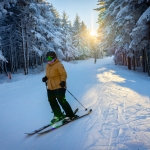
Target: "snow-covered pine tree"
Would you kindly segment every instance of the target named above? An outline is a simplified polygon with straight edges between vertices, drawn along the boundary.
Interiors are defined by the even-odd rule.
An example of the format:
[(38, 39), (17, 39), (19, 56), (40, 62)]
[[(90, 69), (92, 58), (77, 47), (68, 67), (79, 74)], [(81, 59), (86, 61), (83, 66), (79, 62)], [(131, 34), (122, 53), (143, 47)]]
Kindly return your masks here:
[(73, 46), (75, 47), (76, 53), (76, 57), (77, 55), (76, 59), (85, 59), (85, 58), (90, 56), (90, 48), (88, 42), (89, 44), (88, 38), (84, 35), (86, 35), (90, 32), (88, 32), (85, 25), (83, 21), (81, 23), (80, 20), (80, 16), (79, 18), (78, 14), (76, 14), (75, 20), (73, 24)]
[[(142, 14), (138, 20), (135, 26), (130, 34), (131, 38), (131, 41), (129, 47), (130, 53), (133, 53), (133, 61), (140, 62), (136, 60), (140, 60), (140, 56), (142, 56), (143, 60), (142, 58), (143, 70), (144, 72), (147, 71), (149, 76), (150, 76), (150, 43), (149, 45), (150, 41), (150, 7), (148, 7)], [(141, 64), (137, 64), (138, 66)]]
[[(100, 0), (97, 2), (102, 5), (101, 7), (96, 9), (99, 13), (99, 17), (98, 21), (99, 25), (98, 33), (98, 37), (100, 45), (103, 49), (107, 51), (107, 55), (110, 55), (115, 54), (115, 60), (119, 63), (128, 64), (128, 68), (131, 69), (131, 64), (135, 70), (135, 66), (139, 63), (139, 58), (141, 55), (142, 50), (140, 46), (141, 45), (145, 43), (142, 39), (141, 42), (136, 41), (135, 43), (132, 41), (139, 40), (131, 36), (135, 34), (132, 34), (135, 29), (134, 29), (137, 25), (138, 20), (140, 17), (148, 7), (149, 5), (149, 1), (144, 0), (134, 1), (126, 1), (128, 0), (123, 1), (119, 0), (112, 1), (102, 0), (104, 1)], [(137, 36), (142, 37), (143, 31), (139, 30), (138, 31), (139, 35)], [(135, 45), (140, 48), (135, 48), (133, 49), (131, 45)], [(148, 27), (146, 31), (147, 33), (149, 32)], [(108, 4), (107, 7), (106, 6), (105, 8), (106, 4)], [(146, 35), (147, 39), (149, 38)], [(103, 2), (105, 3), (100, 3)], [(131, 63), (132, 60), (132, 65)]]
[(80, 31), (81, 45), (82, 49), (82, 53), (81, 54), (83, 55), (79, 56), (83, 59), (85, 59), (92, 56), (92, 53), (90, 45), (90, 42), (91, 38), (90, 40), (89, 35), (90, 37), (89, 32), (84, 22), (83, 21), (81, 22)]
[(0, 36), (1, 34), (0, 41), (0, 63), (1, 67), (0, 71), (2, 74), (2, 69), (6, 74), (9, 72), (13, 73), (18, 71), (19, 69), (21, 73), (23, 69), (25, 74), (29, 74), (29, 68), (33, 69), (39, 65), (43, 64), (45, 60), (45, 53), (50, 50), (56, 51), (59, 57), (69, 61), (73, 59), (85, 59), (91, 55), (89, 43), (88, 32), (84, 23), (80, 21), (78, 14), (72, 27), (71, 24), (68, 20), (67, 16), (64, 15), (62, 19), (60, 18), (59, 14), (52, 4), (50, 4), (44, 0), (3, 0), (0, 4)]
[[(9, 62), (10, 70), (12, 73), (20, 69), (24, 68), (24, 73), (28, 75), (28, 68), (32, 67), (33, 68), (37, 66), (42, 64), (45, 58), (43, 57), (47, 51), (52, 50), (58, 46), (58, 33), (60, 29), (59, 25), (56, 21), (55, 17), (51, 11), (51, 8), (49, 4), (43, 0), (38, 1), (36, 0), (12, 0), (10, 1), (4, 1), (0, 6), (1, 11), (0, 12), (0, 17), (4, 16), (1, 20), (0, 27), (5, 30), (3, 31), (5, 32), (1, 38), (1, 49), (2, 53), (1, 56), (3, 55), (8, 61)], [(4, 70), (7, 70), (8, 67), (4, 67)], [(3, 32), (2, 30), (0, 30), (0, 32)], [(2, 65), (5, 66), (7, 65)]]
[(79, 58), (81, 54), (80, 53), (81, 48), (80, 45), (81, 44), (80, 41), (80, 24), (81, 26), (80, 20), (80, 16), (79, 18), (78, 14), (76, 14), (75, 20), (73, 24), (73, 45), (75, 48), (76, 54), (76, 58)]
[(62, 27), (62, 34), (63, 34), (62, 38), (62, 42), (61, 45), (62, 43), (62, 48), (61, 48), (63, 52), (64, 56), (64, 59), (68, 61), (76, 59), (75, 58), (74, 48), (75, 49), (73, 46), (72, 41), (73, 43), (72, 38), (72, 29), (73, 29), (70, 23), (70, 21), (68, 21), (68, 17), (65, 11), (64, 11), (62, 15), (61, 23)]
[[(1, 63), (1, 67), (0, 67), (7, 76), (8, 74), (8, 72), (11, 71), (13, 72), (16, 68), (16, 59), (15, 61), (16, 52), (13, 45), (15, 44), (14, 41), (14, 22), (11, 22), (11, 17), (13, 13), (12, 14), (11, 8), (15, 6), (16, 1), (12, 1), (10, 2), (9, 0), (5, 0), (0, 3), (0, 33), (1, 37), (0, 41), (1, 45), (1, 55), (3, 59), (3, 61)], [(13, 66), (11, 62), (15, 62)], [(13, 58), (12, 54), (14, 54), (15, 55)], [(4, 60), (8, 60), (9, 61), (4, 61)]]

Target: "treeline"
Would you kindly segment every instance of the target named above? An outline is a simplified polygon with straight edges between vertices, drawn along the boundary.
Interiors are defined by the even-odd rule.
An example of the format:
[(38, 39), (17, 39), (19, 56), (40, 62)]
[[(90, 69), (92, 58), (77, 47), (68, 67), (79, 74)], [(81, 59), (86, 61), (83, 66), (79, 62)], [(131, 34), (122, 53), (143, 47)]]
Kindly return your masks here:
[(80, 21), (80, 17), (77, 15), (75, 16), (75, 20), (72, 25), (64, 11), (61, 17), (53, 5), (43, 0), (2, 0), (0, 3), (0, 73), (8, 74), (8, 72), (14, 73), (19, 71), (24, 70), (24, 74), (28, 74), (30, 68), (34, 68), (41, 65), (45, 62), (45, 55), (47, 51), (52, 50), (56, 52), (59, 58), (68, 61), (78, 59), (85, 59), (93, 56), (93, 47), (90, 36), (89, 31), (83, 21)]
[(99, 47), (109, 55), (115, 55), (114, 59), (116, 64), (120, 64), (127, 65), (129, 70), (130, 69), (136, 70), (137, 67), (142, 67), (144, 72), (148, 72), (149, 76), (150, 74), (150, 1), (148, 0), (99, 0), (97, 5), (99, 6), (95, 10), (99, 12), (98, 25), (99, 23), (98, 35)]

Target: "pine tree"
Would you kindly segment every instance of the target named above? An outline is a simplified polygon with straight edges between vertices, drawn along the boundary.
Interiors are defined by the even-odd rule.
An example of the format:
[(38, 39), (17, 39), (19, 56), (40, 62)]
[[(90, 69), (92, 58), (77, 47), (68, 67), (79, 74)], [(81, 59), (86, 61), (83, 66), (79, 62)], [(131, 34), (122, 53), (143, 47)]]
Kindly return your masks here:
[[(54, 50), (58, 45), (59, 44), (55, 41), (58, 41), (58, 33), (60, 29), (60, 24), (58, 20), (56, 22), (56, 18), (50, 10), (51, 6), (43, 0), (38, 1), (30, 0), (25, 1), (25, 0), (17, 0), (13, 2), (13, 1), (7, 3), (7, 8), (5, 4), (5, 10), (4, 8), (4, 4), (3, 6), (1, 5), (4, 14), (0, 13), (3, 15), (6, 14), (5, 17), (0, 25), (7, 30), (6, 34), (3, 34), (1, 42), (2, 43), (1, 50), (4, 57), (8, 60), (9, 64), (10, 71), (13, 73), (19, 69), (25, 68), (24, 69), (24, 73), (28, 75), (29, 68), (34, 68), (42, 64), (45, 58), (45, 53), (50, 50)], [(5, 67), (4, 70), (5, 70), (9, 67)]]
[[(149, 6), (149, 2), (144, 0), (140, 1), (123, 1), (119, 0), (111, 1), (112, 0), (108, 1), (105, 0), (104, 2), (102, 6), (96, 9), (99, 13), (99, 17), (98, 21), (99, 25), (98, 34), (98, 38), (100, 45), (107, 53), (107, 55), (110, 55), (115, 54), (115, 60), (116, 60), (120, 63), (127, 64), (126, 58), (128, 57), (132, 60), (134, 69), (135, 71), (135, 60), (141, 55), (143, 47), (147, 47), (145, 43), (148, 43), (148, 34), (147, 34), (149, 31), (148, 26), (146, 27), (144, 22), (139, 29), (139, 26), (138, 21), (140, 17), (145, 11), (148, 7)], [(142, 39), (143, 35), (144, 33), (144, 39)], [(98, 1), (98, 3), (99, 3), (103, 1)], [(132, 66), (128, 66), (129, 69)], [(143, 28), (145, 30), (143, 33)], [(105, 5), (108, 4), (107, 6)], [(138, 59), (137, 62), (139, 61)], [(132, 61), (127, 61), (130, 62)]]
[(62, 50), (64, 55), (64, 59), (68, 61), (74, 59), (75, 59), (75, 55), (74, 50), (75, 49), (72, 44), (73, 40), (72, 42), (72, 27), (70, 23), (70, 21), (68, 21), (68, 17), (66, 13), (65, 14), (65, 10), (62, 15), (62, 21), (61, 19), (62, 27), (62, 35), (63, 33), (62, 42)]
[(81, 55), (82, 54), (81, 58), (82, 57), (84, 59), (85, 59), (91, 56), (91, 49), (90, 45), (89, 32), (87, 29), (87, 28), (84, 22), (82, 20), (80, 30), (81, 45), (82, 49), (82, 53), (79, 54)]
[(88, 32), (85, 25), (83, 21), (81, 23), (80, 21), (80, 17), (77, 15), (76, 14), (75, 20), (73, 24), (73, 45), (76, 49), (77, 57), (79, 59), (84, 59), (90, 55), (89, 44), (87, 43), (89, 43), (88, 39), (86, 35), (88, 34)]

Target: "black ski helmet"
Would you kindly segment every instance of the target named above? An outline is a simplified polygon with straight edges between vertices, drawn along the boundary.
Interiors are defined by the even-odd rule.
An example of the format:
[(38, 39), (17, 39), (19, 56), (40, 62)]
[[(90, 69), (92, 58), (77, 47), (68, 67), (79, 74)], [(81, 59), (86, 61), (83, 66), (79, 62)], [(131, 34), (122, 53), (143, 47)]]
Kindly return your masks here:
[(56, 53), (53, 51), (48, 51), (46, 55), (46, 57), (50, 56), (51, 57), (54, 59), (55, 58), (57, 58)]

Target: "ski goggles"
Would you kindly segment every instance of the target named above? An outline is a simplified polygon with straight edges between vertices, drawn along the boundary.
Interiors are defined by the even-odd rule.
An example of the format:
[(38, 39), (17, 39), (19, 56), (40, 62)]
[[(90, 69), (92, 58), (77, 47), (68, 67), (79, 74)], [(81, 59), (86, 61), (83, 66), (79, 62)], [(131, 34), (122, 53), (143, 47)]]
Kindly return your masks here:
[(48, 56), (47, 59), (47, 61), (52, 61), (54, 58), (50, 56)]

